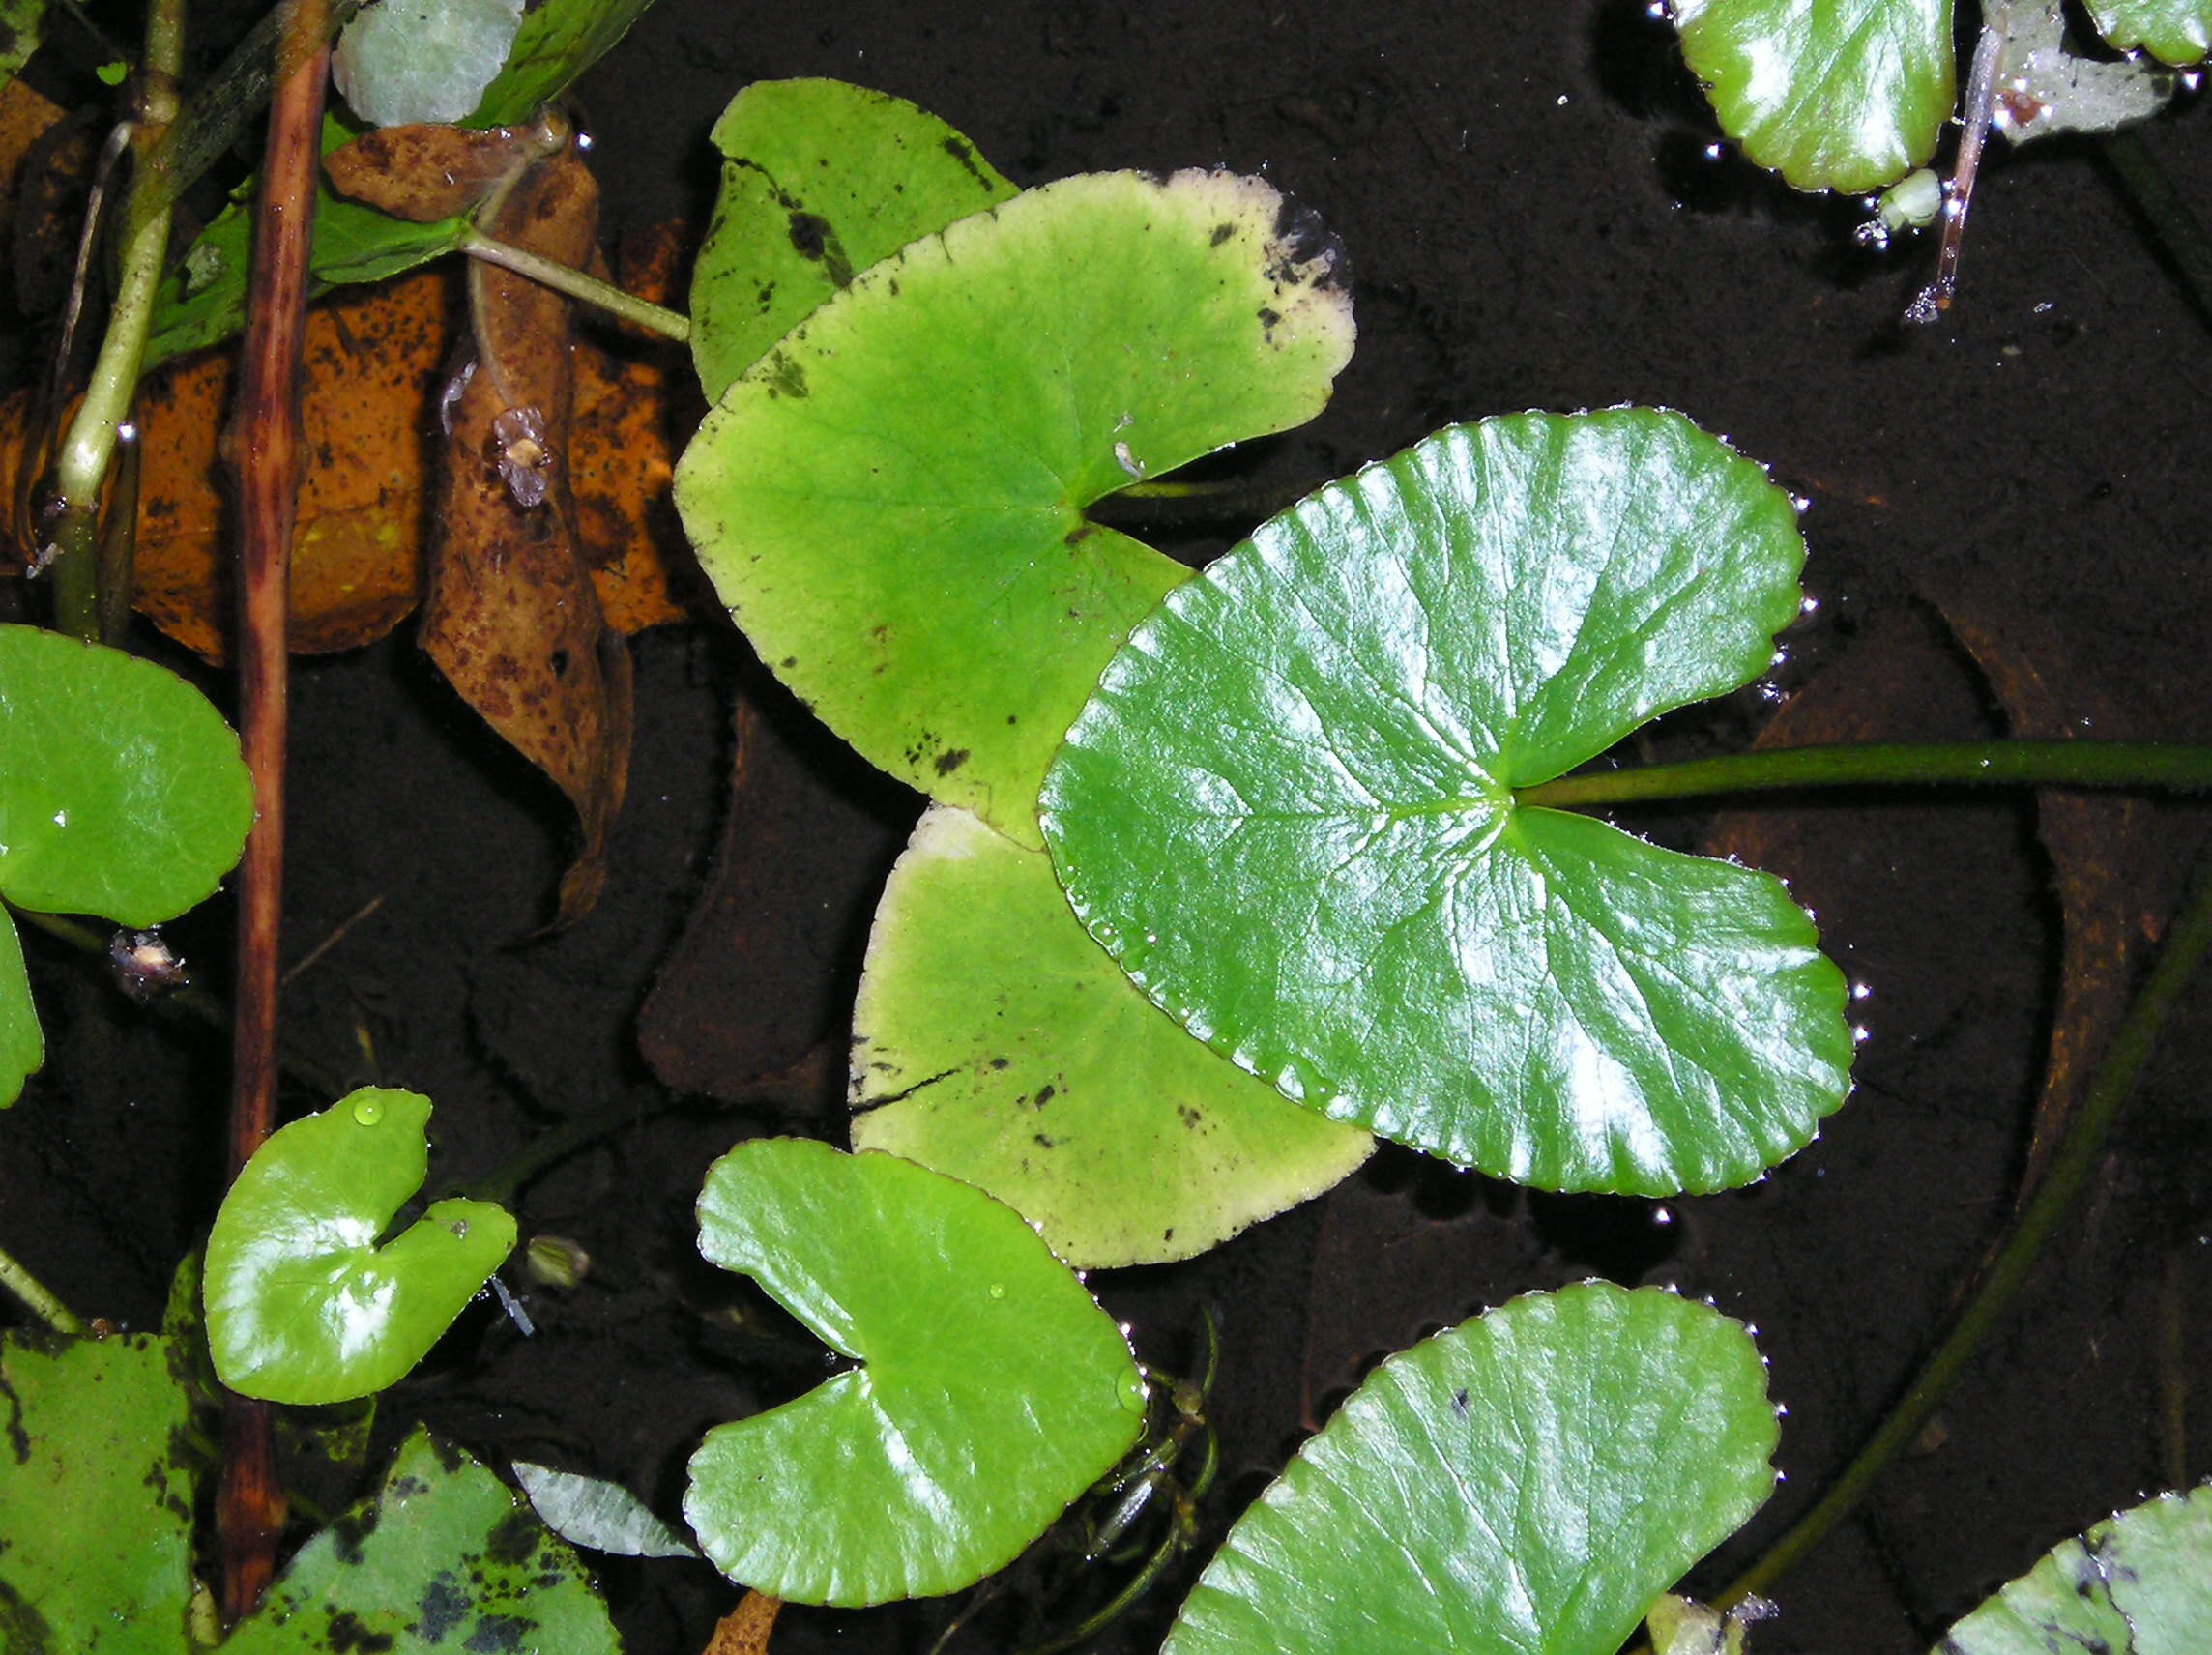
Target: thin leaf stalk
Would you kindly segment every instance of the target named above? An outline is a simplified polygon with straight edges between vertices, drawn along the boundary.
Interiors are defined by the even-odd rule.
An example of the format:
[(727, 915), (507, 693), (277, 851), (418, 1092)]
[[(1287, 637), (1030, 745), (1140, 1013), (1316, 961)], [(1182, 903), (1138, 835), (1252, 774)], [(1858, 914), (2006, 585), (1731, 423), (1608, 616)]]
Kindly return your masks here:
[(1615, 770), (1586, 771), (1516, 789), (1517, 804), (1557, 808), (1582, 808), (1757, 791), (1840, 787), (1997, 785), (2096, 789), (2212, 790), (2212, 744), (2023, 739), (1935, 743), (1848, 743), (1818, 744)]
[(688, 342), (691, 324), (684, 314), (650, 302), (574, 269), (472, 229), (460, 249), (474, 258), (505, 269), (676, 342)]
[[(238, 660), (242, 747), (252, 780), (256, 815), (240, 868), (230, 1154), (234, 1176), (267, 1138), (275, 1121), (284, 809), (283, 765), (288, 706), (288, 574), (303, 454), (300, 377), (321, 116), (330, 51), (329, 0), (291, 0), (277, 50), (277, 73), (260, 176), (247, 329), (229, 452), (239, 478), (241, 545)], [(270, 1582), (285, 1507), (267, 1406), (234, 1395), (226, 1399), (224, 1467), (218, 1497), (224, 1619), (233, 1625), (253, 1608)]]
[(90, 1331), (85, 1323), (17, 1261), (4, 1250), (0, 1250), (0, 1286), (55, 1332), (66, 1336), (82, 1337)]
[[(159, 156), (161, 138), (176, 117), (183, 54), (184, 0), (155, 0), (149, 8), (144, 60), (139, 73), (136, 112), (131, 138), (134, 168), (123, 204), (121, 278), (89, 383), (56, 453), (53, 487), (57, 508), (49, 536), (57, 622), (64, 630), (90, 642), (103, 638), (101, 569), (101, 499), (136, 390), (168, 242), (173, 190)], [(110, 601), (104, 612), (109, 621), (126, 610)]]
[(2195, 889), (2168, 934), (2156, 963), (2131, 1004), (2035, 1194), (2019, 1214), (1972, 1296), (1889, 1413), (1824, 1495), (1755, 1563), (1712, 1601), (1724, 1610), (1763, 1592), (1814, 1549), (1913, 1440), (2011, 1307), (2084, 1186), (2155, 1046), (2160, 1030), (2212, 944), (2212, 850), (2200, 857)]

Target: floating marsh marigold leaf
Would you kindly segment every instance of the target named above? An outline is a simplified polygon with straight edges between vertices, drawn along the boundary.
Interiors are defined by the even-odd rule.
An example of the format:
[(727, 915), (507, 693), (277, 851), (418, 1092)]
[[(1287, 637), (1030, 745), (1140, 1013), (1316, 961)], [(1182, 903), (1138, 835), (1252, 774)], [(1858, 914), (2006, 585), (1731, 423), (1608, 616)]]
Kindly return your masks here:
[(2201, 62), (2212, 49), (2212, 0), (2085, 0), (2086, 8), (2099, 32), (2115, 50), (2130, 51), (2140, 47), (2168, 65), (2180, 67)]

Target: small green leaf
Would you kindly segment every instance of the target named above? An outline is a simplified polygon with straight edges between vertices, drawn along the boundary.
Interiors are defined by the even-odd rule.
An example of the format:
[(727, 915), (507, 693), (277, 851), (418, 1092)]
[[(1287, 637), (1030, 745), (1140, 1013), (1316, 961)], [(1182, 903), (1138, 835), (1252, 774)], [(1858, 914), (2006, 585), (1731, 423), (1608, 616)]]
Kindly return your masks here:
[(332, 73), (338, 91), (359, 117), (376, 127), (457, 122), (474, 110), (506, 61), (523, 20), (522, 0), (383, 0), (360, 12), (343, 29), (333, 52)]
[(860, 273), (726, 391), (678, 466), (675, 496), (700, 561), (764, 660), (869, 761), (1034, 848), (1034, 793), (1053, 749), (1121, 636), (1186, 571), (1152, 550), (1083, 519), (1084, 508), (1142, 476), (1157, 476), (1230, 442), (1297, 424), (1319, 411), (1353, 343), (1350, 310), (1332, 247), (1264, 181), (1187, 171), (1169, 179), (1131, 173), (1068, 178), (963, 219)]
[(552, 1530), (573, 1545), (614, 1555), (659, 1557), (698, 1557), (698, 1551), (680, 1538), (621, 1484), (517, 1460), (511, 1467), (533, 1507)]
[(420, 1189), (428, 1167), (424, 1127), (432, 1106), (417, 1092), (387, 1089), (364, 1089), (274, 1133), (238, 1176), (218, 1212), (207, 1248), (205, 1295), (210, 1350), (222, 1382), (243, 1394), (283, 1403), (322, 1404), (366, 1395), (396, 1382), (420, 1360), (515, 1244), (515, 1221), (496, 1205), (467, 1200), (437, 1201), (404, 1233), (380, 1246), (377, 1241), (402, 1205)]
[(2212, 0), (2085, 0), (2086, 8), (2100, 34), (2116, 50), (2131, 51), (2140, 47), (2170, 66), (2183, 67), (2197, 63), (2212, 52)]
[(2198, 1655), (2212, 1646), (2212, 1483), (2187, 1494), (2164, 1494), (2065, 1541), (1952, 1628), (1933, 1655), (2048, 1655), (2052, 1651), (2098, 1651), (2108, 1655)]
[(1928, 160), (1951, 112), (1956, 79), (1950, 0), (1674, 0), (1685, 60), (1707, 89), (1723, 129), (1756, 164), (1777, 171), (1796, 189), (1863, 191), (1890, 185)]
[(1372, 1152), (1370, 1135), (1299, 1109), (1188, 1036), (1136, 990), (1076, 921), (1043, 855), (1018, 847), (967, 813), (940, 806), (927, 811), (888, 884), (875, 921), (855, 1014), (853, 1145), (899, 1154), (983, 1188), (1029, 1217), (1060, 1256), (1077, 1268), (1111, 1267), (1190, 1257), (1341, 1180)]
[(1594, 1282), (1518, 1299), (1383, 1362), (1236, 1524), (1183, 1607), (1161, 1655), (1315, 1655), (1342, 1651), (1515, 1651), (1519, 1655), (1612, 1655), (1661, 1591), (1747, 1520), (1771, 1493), (1777, 1429), (1761, 1359), (1740, 1323), (1667, 1292)]
[(11, 1105), (19, 1094), (27, 1079), (44, 1061), (44, 1042), (18, 937), (12, 917), (0, 909), (0, 1106)]
[(193, 1489), (186, 1454), (187, 1398), (172, 1373), (172, 1343), (145, 1334), (91, 1340), (0, 1339), (0, 1648), (12, 1655), (183, 1655), (191, 1584)]
[(695, 261), (690, 303), (692, 351), (703, 391), (710, 403), (794, 326), (858, 273), (922, 237), (1016, 193), (955, 130), (903, 100), (830, 79), (757, 81), (738, 94), (714, 127), (713, 140), (725, 159), (714, 218)]
[(485, 90), (481, 101), (461, 125), (476, 128), (522, 125), (567, 91), (584, 72), (620, 42), (654, 0), (543, 0), (527, 14), (502, 71)]
[(252, 1614), (221, 1645), (222, 1655), (453, 1655), (460, 1651), (508, 1655), (619, 1655), (620, 1645), (605, 1608), (574, 1552), (544, 1529), (527, 1504), (481, 1466), (419, 1427), (398, 1451), (379, 1492), (306, 1543)]
[(1517, 805), (1513, 793), (1597, 755), (1658, 712), (1750, 682), (1769, 662), (1773, 634), (1796, 613), (1803, 550), (1789, 499), (1754, 465), (1671, 412), (1621, 410), (1577, 417), (1525, 415), (1450, 428), (1281, 514), (1166, 600), (1113, 660), (1052, 769), (1040, 804), (1054, 858), (1076, 911), (1140, 987), (1200, 1037), (1309, 1106), (1490, 1175), (1555, 1189), (1661, 1194), (1738, 1185), (1802, 1146), (1846, 1094), (1851, 1047), (1843, 974), (1818, 952), (1812, 923), (1769, 875), (1662, 850), (1589, 818)]
[(750, 1275), (834, 1350), (858, 1363), (788, 1405), (711, 1431), (691, 1460), (684, 1512), (708, 1555), (731, 1579), (779, 1599), (852, 1607), (957, 1590), (1010, 1561), (1137, 1439), (1146, 1407), (1144, 1388), (1122, 1334), (1016, 1212), (972, 1187), (887, 1154), (845, 1155), (816, 1142), (761, 1139), (740, 1145), (711, 1168), (699, 1205), (702, 1253), (719, 1266)]
[(0, 0), (0, 87), (13, 79), (42, 42), (45, 0)]
[(172, 918), (207, 897), (239, 857), (251, 814), (250, 788), (236, 738), (203, 695), (163, 668), (126, 653), (29, 626), (0, 625), (0, 895), (15, 906), (43, 912), (91, 914), (128, 925), (148, 926)]
[(119, 87), (129, 78), (130, 67), (127, 62), (119, 59), (99, 65), (93, 70), (96, 76), (104, 86)]

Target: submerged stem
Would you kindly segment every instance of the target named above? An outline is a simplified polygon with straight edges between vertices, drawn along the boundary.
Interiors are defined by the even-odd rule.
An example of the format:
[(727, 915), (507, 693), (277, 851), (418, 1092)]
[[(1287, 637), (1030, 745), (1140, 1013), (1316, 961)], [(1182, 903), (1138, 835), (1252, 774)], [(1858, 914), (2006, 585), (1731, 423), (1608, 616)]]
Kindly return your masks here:
[(1814, 1548), (1911, 1441), (2008, 1310), (2085, 1182), (2154, 1046), (2160, 1028), (2212, 943), (2212, 852), (2200, 858), (2197, 885), (2094, 1075), (2034, 1196), (2016, 1217), (2009, 1234), (1970, 1299), (1889, 1414), (1823, 1496), (1770, 1550), (1712, 1602), (1724, 1610), (1764, 1590)]
[(1518, 804), (1559, 808), (1606, 805), (1729, 793), (1819, 787), (1995, 784), (2072, 788), (2123, 788), (2190, 791), (2212, 790), (2212, 745), (2057, 739), (1922, 743), (1847, 743), (1823, 744), (1565, 776), (1515, 790)]
[(88, 1326), (5, 1250), (0, 1250), (0, 1288), (12, 1293), (29, 1310), (58, 1334), (80, 1338), (88, 1333)]
[(633, 295), (587, 274), (472, 229), (460, 248), (473, 257), (508, 270), (680, 343), (689, 340), (690, 323), (684, 315)]

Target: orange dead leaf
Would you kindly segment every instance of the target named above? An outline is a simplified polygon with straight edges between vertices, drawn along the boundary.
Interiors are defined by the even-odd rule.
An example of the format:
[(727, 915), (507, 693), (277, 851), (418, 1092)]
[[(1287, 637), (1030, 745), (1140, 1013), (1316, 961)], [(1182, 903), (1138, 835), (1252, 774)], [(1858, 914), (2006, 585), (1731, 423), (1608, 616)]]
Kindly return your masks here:
[(733, 1611), (719, 1621), (701, 1655), (767, 1655), (770, 1637), (782, 1601), (749, 1590)]

